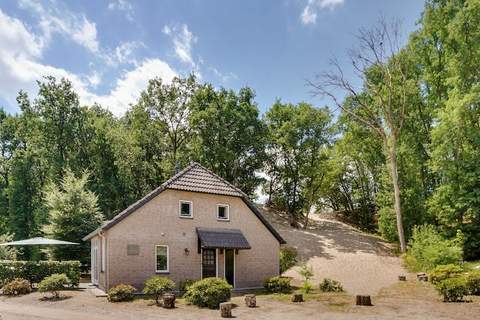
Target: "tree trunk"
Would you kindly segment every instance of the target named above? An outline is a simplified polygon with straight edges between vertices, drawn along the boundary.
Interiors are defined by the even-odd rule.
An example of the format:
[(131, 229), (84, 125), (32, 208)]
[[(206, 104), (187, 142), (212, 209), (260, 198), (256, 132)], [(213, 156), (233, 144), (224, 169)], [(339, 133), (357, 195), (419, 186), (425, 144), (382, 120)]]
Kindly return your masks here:
[(400, 188), (398, 179), (397, 156), (397, 150), (396, 146), (397, 140), (394, 135), (392, 138), (392, 144), (390, 150), (390, 154), (391, 174), (394, 191), (394, 206), (396, 215), (397, 229), (400, 245), (400, 249), (402, 253), (406, 252), (406, 242), (404, 233), (402, 212), (401, 211), (401, 207)]

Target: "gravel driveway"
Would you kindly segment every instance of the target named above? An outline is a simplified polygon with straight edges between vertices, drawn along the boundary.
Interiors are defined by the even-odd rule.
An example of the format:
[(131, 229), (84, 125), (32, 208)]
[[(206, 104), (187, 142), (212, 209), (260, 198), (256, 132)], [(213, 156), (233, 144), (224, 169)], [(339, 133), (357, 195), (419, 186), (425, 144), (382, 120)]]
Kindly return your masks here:
[[(352, 294), (376, 294), (382, 288), (398, 282), (398, 275), (406, 274), (399, 258), (391, 254), (390, 245), (378, 237), (366, 234), (346, 224), (337, 221), (318, 218), (314, 218), (307, 230), (291, 228), (285, 218), (275, 215), (263, 209), (264, 214), (272, 223), (289, 245), (296, 247), (301, 258), (313, 268), (315, 276), (314, 283), (318, 283), (324, 278), (330, 278), (340, 281), (348, 292)], [(301, 278), (297, 272), (298, 267), (288, 271), (285, 275), (294, 277), (294, 283), (299, 284)]]

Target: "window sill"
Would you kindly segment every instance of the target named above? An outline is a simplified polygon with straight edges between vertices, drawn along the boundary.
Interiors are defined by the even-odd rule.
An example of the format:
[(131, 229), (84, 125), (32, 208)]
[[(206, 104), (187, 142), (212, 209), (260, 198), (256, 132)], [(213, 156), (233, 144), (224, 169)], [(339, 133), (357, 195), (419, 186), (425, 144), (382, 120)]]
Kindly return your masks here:
[(225, 219), (217, 218), (217, 221), (225, 222), (229, 222), (230, 220), (229, 219)]
[(193, 219), (193, 216), (179, 216), (180, 218), (185, 219)]
[(168, 271), (157, 271), (154, 273), (159, 274), (170, 274), (170, 272)]

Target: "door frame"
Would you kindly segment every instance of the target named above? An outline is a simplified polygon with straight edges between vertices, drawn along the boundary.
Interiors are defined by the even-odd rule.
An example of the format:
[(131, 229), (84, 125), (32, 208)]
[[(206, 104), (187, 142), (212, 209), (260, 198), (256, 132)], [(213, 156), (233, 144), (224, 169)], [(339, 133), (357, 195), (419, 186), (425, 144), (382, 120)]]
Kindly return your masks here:
[(93, 285), (98, 285), (99, 283), (99, 269), (97, 263), (98, 265), (98, 239), (93, 239), (91, 242), (91, 281)]
[(224, 277), (226, 280), (226, 251), (228, 250), (232, 250), (233, 252), (233, 285), (234, 289), (236, 287), (235, 282), (236, 282), (236, 278), (235, 273), (236, 273), (235, 269), (236, 261), (236, 254), (235, 249), (225, 249), (224, 252)]
[[(215, 275), (218, 279), (218, 249), (214, 249), (215, 251), (215, 260), (216, 268)], [(201, 261), (200, 265), (201, 269), (201, 279), (203, 279), (203, 251), (204, 249), (202, 247), (201, 252)], [(211, 249), (206, 249), (209, 250), (213, 250)]]

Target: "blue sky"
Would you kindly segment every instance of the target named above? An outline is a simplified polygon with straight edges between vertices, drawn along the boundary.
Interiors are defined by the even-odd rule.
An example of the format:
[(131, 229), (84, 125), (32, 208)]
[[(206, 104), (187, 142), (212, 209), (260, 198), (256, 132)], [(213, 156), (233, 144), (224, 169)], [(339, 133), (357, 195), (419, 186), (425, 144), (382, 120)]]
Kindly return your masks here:
[(259, 107), (263, 113), (279, 97), (285, 102), (307, 101), (319, 106), (329, 103), (312, 97), (306, 84), (306, 79), (312, 79), (316, 72), (327, 70), (329, 58), (336, 56), (342, 61), (346, 51), (356, 45), (354, 34), (359, 28), (372, 26), (381, 15), (401, 20), (405, 37), (413, 30), (423, 8), (423, 0), (294, 0), (260, 1), (256, 0), (226, 1), (193, 0), (189, 1), (144, 1), (122, 0), (94, 1), (61, 1), (5, 0), (0, 2), (0, 105), (10, 112), (18, 112), (15, 97), (20, 89), (25, 89), (33, 98), (37, 90), (35, 81), (46, 75), (70, 78), (84, 104), (100, 103), (117, 115), (122, 115), (130, 103), (134, 102), (150, 78), (159, 76), (168, 82), (176, 75), (183, 76), (193, 71), (204, 81), (237, 90), (246, 84), (256, 90)]

